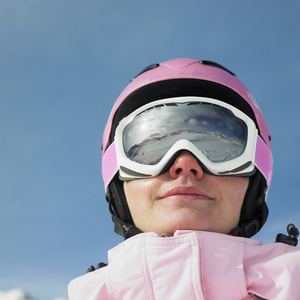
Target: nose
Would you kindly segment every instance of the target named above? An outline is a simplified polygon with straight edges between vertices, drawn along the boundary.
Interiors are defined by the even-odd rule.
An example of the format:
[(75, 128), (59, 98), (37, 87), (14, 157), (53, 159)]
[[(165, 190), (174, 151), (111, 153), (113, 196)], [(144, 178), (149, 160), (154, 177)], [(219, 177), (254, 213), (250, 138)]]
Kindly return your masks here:
[(170, 175), (172, 178), (176, 178), (180, 176), (193, 176), (197, 179), (201, 179), (203, 176), (204, 172), (202, 168), (199, 164), (196, 158), (188, 151), (184, 151), (180, 153), (180, 154), (176, 159), (170, 168)]

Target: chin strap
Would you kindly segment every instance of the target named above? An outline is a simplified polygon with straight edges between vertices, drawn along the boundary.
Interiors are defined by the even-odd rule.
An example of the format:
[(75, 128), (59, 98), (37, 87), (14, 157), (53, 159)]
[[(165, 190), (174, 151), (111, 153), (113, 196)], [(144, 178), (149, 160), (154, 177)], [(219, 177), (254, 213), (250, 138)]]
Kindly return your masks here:
[(123, 236), (125, 240), (137, 234), (142, 233), (142, 231), (135, 226), (127, 203), (123, 187), (123, 183), (116, 175), (114, 179), (110, 184), (109, 188), (106, 193), (106, 199), (109, 205), (109, 210), (111, 214), (114, 225), (114, 231), (119, 235)]
[(241, 225), (236, 227), (232, 230), (230, 234), (234, 236), (243, 237), (249, 238), (256, 234), (260, 229), (260, 227), (259, 222), (255, 219), (252, 220), (246, 224)]
[(128, 224), (119, 219), (116, 215), (112, 215), (112, 219), (115, 225), (114, 229), (115, 233), (116, 233), (124, 237), (125, 240), (137, 234), (142, 233), (142, 231), (135, 226), (130, 224)]
[[(299, 231), (295, 225), (290, 223), (287, 227), (287, 231), (288, 235), (283, 234), (279, 233), (276, 238), (276, 242), (280, 242), (292, 246), (297, 246), (298, 242)], [(239, 227), (234, 228), (230, 234), (230, 235), (242, 237), (250, 237), (256, 234), (259, 230), (259, 224), (257, 220), (252, 220), (252, 221), (246, 224)]]
[(86, 273), (88, 273), (94, 271), (103, 267), (108, 266), (106, 265), (108, 264), (101, 262), (97, 264), (96, 267), (92, 265), (87, 269)]
[[(280, 242), (292, 246), (297, 246), (298, 242), (299, 231), (295, 225), (290, 223), (287, 227), (287, 231), (288, 235), (283, 234), (279, 233), (276, 238), (276, 242)], [(256, 234), (259, 230), (259, 224), (255, 219), (247, 224), (239, 227), (234, 228), (230, 234), (230, 235), (242, 237), (250, 237)]]
[(287, 230), (288, 236), (283, 234), (279, 233), (276, 238), (276, 242), (279, 242), (287, 244), (293, 246), (297, 246), (298, 242), (299, 231), (294, 224), (290, 224), (287, 226)]

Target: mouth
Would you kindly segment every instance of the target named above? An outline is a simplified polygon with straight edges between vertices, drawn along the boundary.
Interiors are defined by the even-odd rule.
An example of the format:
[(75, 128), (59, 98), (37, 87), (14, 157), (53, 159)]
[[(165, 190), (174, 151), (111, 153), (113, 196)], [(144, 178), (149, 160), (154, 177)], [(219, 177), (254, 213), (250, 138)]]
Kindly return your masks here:
[(211, 197), (206, 193), (200, 189), (193, 186), (183, 186), (181, 187), (176, 187), (171, 189), (164, 194), (160, 199), (188, 200), (192, 201), (201, 200), (208, 200), (210, 201), (215, 199)]

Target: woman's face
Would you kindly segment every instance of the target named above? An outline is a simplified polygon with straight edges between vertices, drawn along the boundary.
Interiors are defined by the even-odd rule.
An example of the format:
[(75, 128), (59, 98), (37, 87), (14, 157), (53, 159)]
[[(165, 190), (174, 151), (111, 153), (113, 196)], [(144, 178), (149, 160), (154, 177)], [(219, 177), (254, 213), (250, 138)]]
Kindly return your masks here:
[(197, 230), (223, 233), (227, 234), (238, 224), (242, 205), (249, 182), (249, 178), (245, 177), (227, 177), (215, 176), (204, 173), (201, 167), (194, 156), (189, 151), (183, 151), (177, 158), (168, 171), (161, 175), (151, 178), (128, 181), (124, 183), (124, 189), (128, 204), (136, 227), (145, 232), (155, 232), (161, 235), (166, 233), (171, 235), (177, 230)]

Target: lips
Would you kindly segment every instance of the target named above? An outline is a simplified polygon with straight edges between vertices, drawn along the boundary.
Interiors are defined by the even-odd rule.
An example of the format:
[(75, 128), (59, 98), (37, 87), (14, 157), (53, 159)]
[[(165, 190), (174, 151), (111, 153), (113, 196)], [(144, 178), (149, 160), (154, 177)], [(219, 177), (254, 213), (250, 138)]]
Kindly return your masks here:
[(176, 187), (171, 189), (161, 197), (159, 198), (161, 199), (165, 199), (170, 198), (168, 199), (175, 198), (181, 199), (196, 200), (214, 200), (213, 198), (208, 195), (203, 191), (200, 189), (193, 186), (187, 187), (183, 186), (181, 187)]

